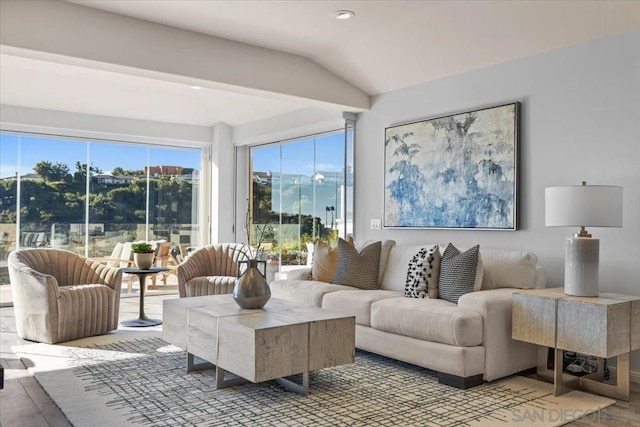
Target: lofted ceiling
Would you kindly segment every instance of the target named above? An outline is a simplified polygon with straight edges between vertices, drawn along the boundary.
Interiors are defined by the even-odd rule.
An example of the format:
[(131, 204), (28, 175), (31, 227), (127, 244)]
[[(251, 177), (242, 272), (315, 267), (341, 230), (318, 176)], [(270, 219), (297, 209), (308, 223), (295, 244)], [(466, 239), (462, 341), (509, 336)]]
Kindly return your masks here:
[[(100, 10), (299, 56), (310, 60), (364, 93), (374, 95), (610, 35), (640, 28), (640, 1), (402, 1), (322, 1), (126, 0), (68, 0), (83, 7)], [(17, 56), (3, 52), (0, 58), (0, 104), (208, 126), (221, 121), (234, 126), (283, 114), (311, 106), (303, 97), (281, 99), (257, 91), (210, 87), (195, 91), (185, 84), (123, 72)], [(355, 17), (344, 21), (335, 20), (331, 13), (341, 9), (353, 10)], [(257, 75), (261, 70), (249, 70)]]

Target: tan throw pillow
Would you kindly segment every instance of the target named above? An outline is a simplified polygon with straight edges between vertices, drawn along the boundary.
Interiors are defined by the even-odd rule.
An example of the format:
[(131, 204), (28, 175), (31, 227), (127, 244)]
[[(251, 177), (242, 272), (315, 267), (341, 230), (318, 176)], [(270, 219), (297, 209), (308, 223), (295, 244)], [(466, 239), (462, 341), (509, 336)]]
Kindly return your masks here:
[(366, 247), (359, 253), (355, 247), (343, 239), (339, 239), (338, 244), (338, 265), (333, 283), (343, 285), (356, 287), (362, 289), (378, 289), (378, 275), (382, 242), (378, 241)]
[(332, 247), (325, 242), (317, 241), (314, 245), (313, 249), (312, 276), (313, 280), (331, 283), (335, 276), (338, 263), (338, 247)]

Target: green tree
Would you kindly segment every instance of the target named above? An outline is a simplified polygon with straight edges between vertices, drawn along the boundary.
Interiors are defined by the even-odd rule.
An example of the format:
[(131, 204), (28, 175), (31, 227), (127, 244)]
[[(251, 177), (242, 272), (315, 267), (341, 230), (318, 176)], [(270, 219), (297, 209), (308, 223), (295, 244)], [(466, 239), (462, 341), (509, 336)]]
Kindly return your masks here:
[(53, 173), (52, 169), (52, 165), (51, 162), (45, 161), (39, 161), (33, 168), (36, 173), (37, 174), (46, 181), (51, 181), (52, 173)]
[(123, 168), (121, 167), (116, 167), (112, 170), (111, 174), (115, 176), (120, 176), (125, 175), (125, 172)]
[[(85, 182), (87, 175), (87, 163), (81, 163), (78, 161), (75, 166), (76, 166), (76, 171), (74, 175), (74, 180), (81, 182)], [(104, 173), (99, 167), (89, 166), (89, 173), (92, 175)]]
[(53, 180), (56, 181), (61, 181), (66, 179), (69, 174), (69, 167), (65, 164), (57, 162), (57, 163), (52, 166)]
[(47, 182), (57, 181), (61, 181), (65, 179), (69, 173), (69, 167), (65, 164), (59, 162), (54, 164), (50, 162), (46, 161), (39, 161), (34, 167), (34, 171)]
[(112, 170), (112, 175), (117, 176), (133, 176), (144, 175), (143, 170), (132, 170), (124, 169), (121, 167), (117, 167)]
[(17, 180), (0, 180), (0, 222), (5, 223), (16, 223), (16, 204), (17, 184)]

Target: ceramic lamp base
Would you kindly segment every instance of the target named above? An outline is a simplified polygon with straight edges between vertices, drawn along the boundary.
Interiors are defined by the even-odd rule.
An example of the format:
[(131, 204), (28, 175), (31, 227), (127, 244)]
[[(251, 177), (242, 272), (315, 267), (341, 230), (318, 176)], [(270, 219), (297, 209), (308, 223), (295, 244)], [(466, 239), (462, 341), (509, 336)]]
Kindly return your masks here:
[(593, 297), (598, 295), (599, 291), (599, 239), (580, 237), (574, 237), (566, 239), (565, 256), (565, 294), (575, 296)]

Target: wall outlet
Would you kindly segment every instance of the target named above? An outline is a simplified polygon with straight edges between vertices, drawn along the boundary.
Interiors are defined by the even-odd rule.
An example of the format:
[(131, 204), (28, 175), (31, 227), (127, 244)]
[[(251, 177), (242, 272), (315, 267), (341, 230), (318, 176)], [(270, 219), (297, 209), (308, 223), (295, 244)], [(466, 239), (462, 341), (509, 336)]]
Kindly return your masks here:
[(381, 229), (381, 219), (371, 219), (371, 229)]

